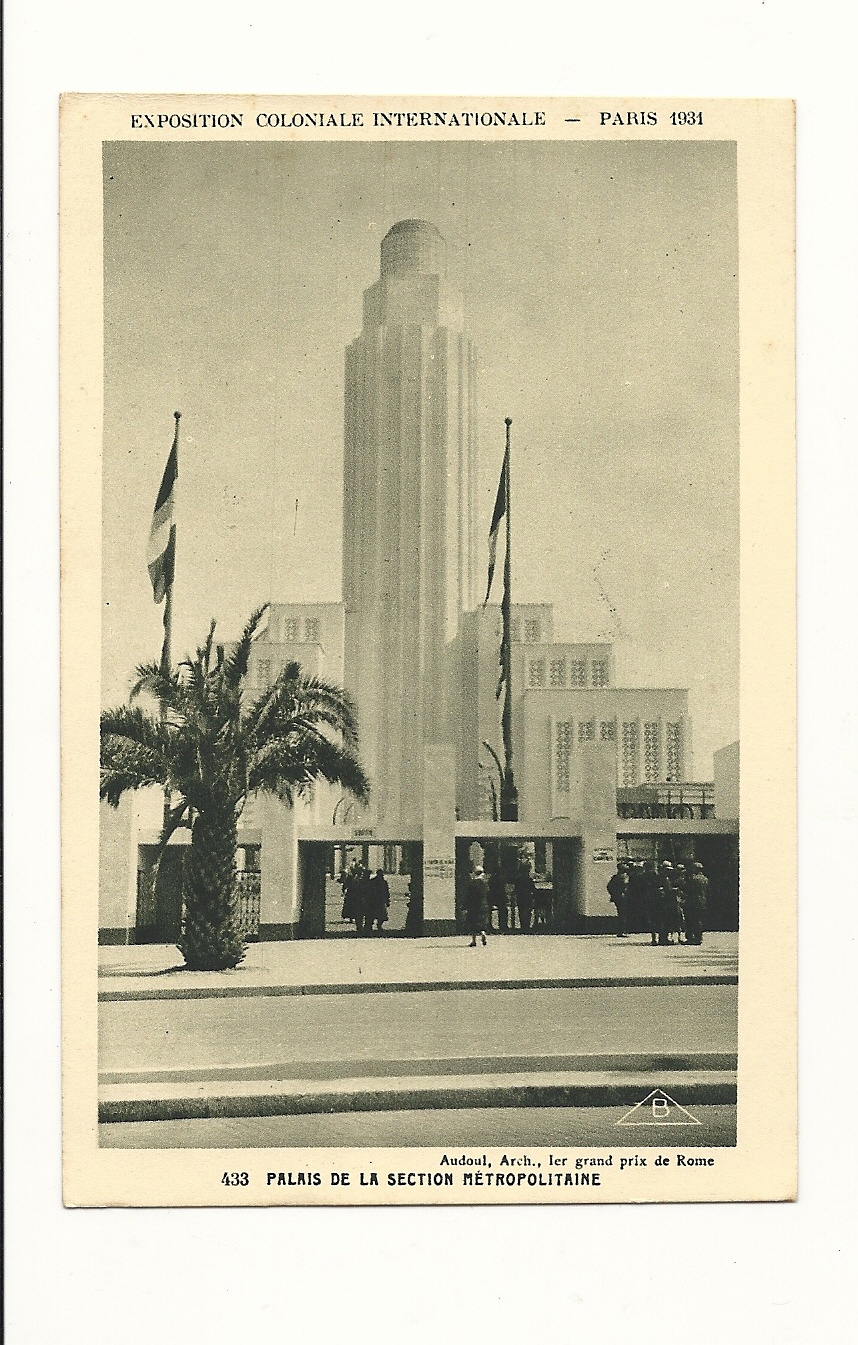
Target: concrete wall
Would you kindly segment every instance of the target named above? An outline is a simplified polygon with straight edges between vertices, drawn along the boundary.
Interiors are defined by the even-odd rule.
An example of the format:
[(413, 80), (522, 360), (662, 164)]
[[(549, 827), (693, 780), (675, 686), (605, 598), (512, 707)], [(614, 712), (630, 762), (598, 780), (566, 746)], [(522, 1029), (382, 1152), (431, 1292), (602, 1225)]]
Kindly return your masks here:
[(609, 746), (595, 742), (582, 745), (576, 756), (576, 762), (571, 782), (576, 809), (580, 808), (582, 823), (582, 839), (578, 880), (577, 907), (580, 916), (585, 923), (600, 922), (613, 917), (614, 909), (609, 900), (606, 884), (615, 870), (616, 854), (616, 801), (614, 756)]
[(112, 944), (132, 942), (136, 919), (137, 825), (135, 802), (132, 795), (126, 795), (115, 810), (105, 802), (100, 803), (99, 821), (99, 942)]
[(736, 741), (715, 752), (713, 758), (714, 774), (715, 818), (738, 819), (740, 806), (740, 743)]
[(255, 800), (254, 822), (262, 831), (262, 841), (260, 857), (261, 879), (260, 922), (260, 940), (290, 938), (295, 936), (300, 914), (297, 837), (295, 811), (273, 798), (261, 796)]
[(455, 832), (455, 753), (452, 745), (433, 744), (425, 747), (424, 758), (423, 881), (423, 928), (425, 934), (449, 934), (455, 932), (456, 841)]

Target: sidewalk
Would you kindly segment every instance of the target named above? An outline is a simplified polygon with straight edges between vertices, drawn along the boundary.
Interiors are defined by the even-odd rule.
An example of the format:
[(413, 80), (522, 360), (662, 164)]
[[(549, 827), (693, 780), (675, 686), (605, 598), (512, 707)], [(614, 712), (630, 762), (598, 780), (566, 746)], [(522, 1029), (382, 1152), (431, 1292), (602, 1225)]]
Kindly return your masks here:
[(470, 989), (509, 989), (612, 987), (643, 985), (735, 985), (738, 979), (738, 936), (734, 933), (707, 933), (704, 946), (653, 947), (647, 935), (633, 935), (623, 941), (613, 936), (490, 936), (487, 948), (469, 948), (467, 936), (415, 939), (382, 937), (321, 939), (251, 944), (240, 968), (222, 972), (189, 972), (181, 969), (181, 957), (175, 947), (163, 945), (104, 947), (99, 950), (99, 1001), (221, 998), (226, 997), (410, 992)]

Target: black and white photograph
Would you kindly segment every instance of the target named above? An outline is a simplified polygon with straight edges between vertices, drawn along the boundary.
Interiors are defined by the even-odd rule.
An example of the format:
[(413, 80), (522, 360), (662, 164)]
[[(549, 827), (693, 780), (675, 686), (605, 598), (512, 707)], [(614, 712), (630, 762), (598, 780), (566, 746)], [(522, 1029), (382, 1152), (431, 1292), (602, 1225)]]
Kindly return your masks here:
[[(740, 804), (740, 743), (761, 726), (741, 720), (742, 250), (737, 136), (708, 134), (703, 105), (566, 104), (371, 100), (164, 100), (123, 98), (125, 134), (100, 141), (101, 276), (100, 619), (98, 800), (97, 927), (76, 925), (97, 958), (97, 1151), (227, 1151), (205, 1203), (654, 1199), (653, 1163), (698, 1176), (740, 1144), (740, 1022), (746, 907), (767, 897), (740, 877), (746, 771)], [(772, 457), (792, 451), (771, 435)]]

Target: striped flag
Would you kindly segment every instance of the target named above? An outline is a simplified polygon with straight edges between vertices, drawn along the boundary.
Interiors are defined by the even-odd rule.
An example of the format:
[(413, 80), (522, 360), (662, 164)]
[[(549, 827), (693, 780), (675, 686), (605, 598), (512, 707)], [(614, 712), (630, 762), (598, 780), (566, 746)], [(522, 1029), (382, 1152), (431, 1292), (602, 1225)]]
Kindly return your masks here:
[(498, 535), (501, 522), (506, 512), (508, 464), (508, 453), (505, 453), (501, 475), (488, 538), (489, 551), (488, 578), (486, 595), (483, 606), (487, 605), (491, 591), (495, 566)]
[(155, 604), (160, 604), (173, 584), (175, 561), (176, 527), (174, 520), (175, 485), (178, 474), (178, 435), (179, 421), (177, 416), (175, 436), (165, 469), (156, 501), (149, 537), (147, 551), (148, 570), (152, 584)]

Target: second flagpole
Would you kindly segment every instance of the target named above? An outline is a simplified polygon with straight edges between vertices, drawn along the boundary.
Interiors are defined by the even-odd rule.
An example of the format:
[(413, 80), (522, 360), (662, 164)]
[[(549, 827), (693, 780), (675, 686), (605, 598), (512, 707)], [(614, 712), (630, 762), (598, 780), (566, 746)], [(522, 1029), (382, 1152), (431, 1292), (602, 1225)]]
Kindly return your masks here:
[(501, 821), (518, 821), (518, 798), (513, 769), (512, 728), (511, 643), (511, 418), (507, 417), (505, 421), (506, 433), (505, 458), (505, 486), (506, 548), (504, 570), (504, 587), (502, 605), (502, 648), (504, 688), (504, 700), (502, 714), (502, 728), (505, 766), (503, 775), (501, 798)]

